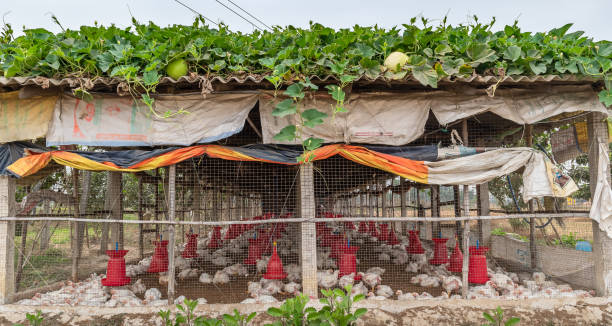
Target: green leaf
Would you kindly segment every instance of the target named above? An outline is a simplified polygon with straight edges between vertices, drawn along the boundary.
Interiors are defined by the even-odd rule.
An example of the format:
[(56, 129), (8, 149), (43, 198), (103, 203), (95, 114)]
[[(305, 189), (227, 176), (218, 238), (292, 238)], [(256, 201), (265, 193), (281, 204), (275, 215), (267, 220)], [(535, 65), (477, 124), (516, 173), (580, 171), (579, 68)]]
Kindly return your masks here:
[(303, 91), (303, 86), (299, 83), (295, 83), (291, 85), (290, 85), (284, 93), (286, 95), (290, 97), (295, 98), (301, 99), (306, 95)]
[(153, 100), (147, 93), (143, 93), (142, 95), (141, 93), (141, 98), (142, 102), (150, 108), (151, 108), (154, 102), (154, 98)]
[(496, 323), (496, 321), (489, 313), (485, 312), (483, 312), (483, 316), (484, 318), (492, 323)]
[(517, 317), (513, 317), (506, 321), (504, 325), (507, 326), (512, 326), (518, 324), (520, 322), (520, 318)]
[(106, 52), (101, 54), (96, 57), (98, 67), (99, 67), (102, 72), (107, 72), (112, 64), (114, 63), (114, 58), (112, 54), (108, 52)]
[(489, 48), (488, 44), (484, 43), (472, 43), (466, 50), (466, 54), (472, 61), (472, 65), (475, 66), (481, 63), (491, 62), (496, 60), (498, 58), (495, 51)]
[(550, 31), (549, 34), (553, 36), (560, 37), (564, 36), (571, 26), (573, 26), (573, 23), (569, 23), (559, 28), (555, 28)]
[(305, 78), (305, 80), (299, 83), (305, 88), (309, 88), (314, 90), (318, 90), (319, 87), (313, 83), (311, 82), (309, 78)]
[(309, 109), (304, 111), (301, 115), (304, 120), (304, 124), (306, 127), (313, 128), (317, 125), (319, 125), (323, 123), (323, 119), (329, 116), (325, 113), (321, 112), (316, 109)]
[(437, 88), (438, 74), (433, 68), (427, 67), (417, 67), (413, 69), (412, 73), (415, 79), (417, 79), (422, 85), (429, 86), (433, 88)]
[(158, 81), (160, 76), (156, 70), (150, 70), (152, 71), (148, 71), (144, 72), (143, 77), (143, 81), (146, 86), (151, 86), (157, 84)]
[(356, 79), (356, 77), (351, 75), (343, 75), (339, 77), (342, 84), (346, 84), (351, 82)]
[(285, 99), (277, 104), (275, 108), (272, 112), (272, 115), (275, 116), (281, 117), (285, 116), (289, 114), (295, 114), (297, 111), (297, 106), (293, 100), (291, 99)]
[(452, 49), (449, 45), (445, 44), (439, 44), (435, 49), (435, 50), (436, 55), (444, 55), (448, 53), (452, 52)]
[(604, 42), (597, 44), (597, 53), (599, 56), (606, 57), (612, 55), (612, 42), (607, 42), (603, 43)]
[(608, 107), (612, 106), (612, 91), (610, 90), (603, 90), (598, 93), (599, 100), (607, 107)]
[(267, 313), (272, 316), (275, 317), (281, 317), (283, 316), (283, 312), (278, 308), (272, 307), (270, 308), (268, 308)]
[(335, 85), (328, 85), (324, 88), (328, 89), (328, 94), (330, 94), (335, 101), (339, 102), (344, 102), (345, 98), (345, 92), (339, 86)]
[(304, 143), (302, 143), (306, 151), (310, 151), (314, 150), (318, 148), (323, 144), (324, 140), (322, 139), (310, 137), (310, 138), (307, 139), (302, 142)]
[(297, 129), (295, 125), (291, 125), (284, 127), (279, 133), (274, 136), (274, 139), (278, 141), (292, 141), (296, 139), (297, 138), (296, 133)]
[(535, 61), (531, 61), (530, 63), (529, 61), (529, 66), (533, 73), (537, 75), (544, 74), (546, 71), (546, 64), (544, 63), (536, 63)]
[(354, 314), (356, 318), (359, 318), (366, 313), (367, 313), (367, 309), (365, 308), (360, 308), (356, 310)]
[(276, 61), (276, 59), (272, 57), (268, 57), (266, 58), (262, 58), (257, 61), (263, 66), (270, 69), (273, 69)]
[(504, 59), (507, 59), (512, 61), (513, 62), (520, 58), (521, 54), (521, 48), (518, 46), (516, 46), (512, 45), (514, 46), (509, 46), (504, 52)]

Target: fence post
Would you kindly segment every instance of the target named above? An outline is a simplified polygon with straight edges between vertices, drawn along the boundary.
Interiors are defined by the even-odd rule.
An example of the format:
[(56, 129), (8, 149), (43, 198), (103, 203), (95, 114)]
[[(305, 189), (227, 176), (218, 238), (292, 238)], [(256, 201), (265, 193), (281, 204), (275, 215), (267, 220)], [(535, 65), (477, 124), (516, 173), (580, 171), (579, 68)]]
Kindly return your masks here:
[[(302, 283), (303, 293), (309, 297), (314, 298), (318, 297), (317, 268), (316, 243), (316, 230), (314, 222), (302, 222), (300, 226), (302, 278)], [(314, 187), (313, 168), (312, 163), (300, 165), (299, 172), (299, 179), (298, 198), (300, 217), (314, 219), (316, 213)]]
[[(598, 296), (612, 296), (612, 239), (604, 232), (600, 230), (597, 222), (593, 221), (592, 224), (593, 236), (594, 276), (594, 286)], [(589, 143), (589, 154), (588, 152), (591, 199), (595, 191), (598, 179), (599, 157), (600, 152), (599, 145), (601, 143), (606, 144), (605, 148), (606, 152), (605, 155), (609, 157), (607, 152), (608, 134), (606, 119), (606, 115), (594, 112), (587, 115), (587, 123)], [(610, 175), (608, 172), (606, 176), (610, 181)]]
[[(15, 289), (14, 268), (14, 244), (15, 222), (11, 221), (1, 221), (0, 226), (0, 304), (4, 304), (11, 303)], [(10, 217), (15, 216), (15, 179), (8, 176), (0, 176), (0, 216), (5, 217)]]
[[(463, 254), (462, 277), (462, 296), (465, 300), (468, 294), (469, 288), (468, 276), (469, 272), (469, 248), (470, 242), (469, 238), (470, 234), (470, 223), (469, 219), (464, 221), (463, 235), (462, 239), (463, 243)], [(469, 217), (470, 215), (469, 185), (463, 185), (463, 202), (464, 216)], [(462, 135), (465, 146), (469, 146), (468, 139), (468, 128), (467, 119), (462, 120)], [(457, 201), (459, 200), (458, 191), (455, 200)]]
[[(168, 258), (169, 262), (168, 269), (168, 304), (174, 304), (175, 286), (175, 246), (176, 248), (175, 239), (175, 224), (169, 224), (168, 231), (169, 238), (168, 251)], [(172, 165), (169, 167), (168, 186), (168, 221), (175, 221), (176, 190), (175, 186), (176, 172), (176, 165)]]

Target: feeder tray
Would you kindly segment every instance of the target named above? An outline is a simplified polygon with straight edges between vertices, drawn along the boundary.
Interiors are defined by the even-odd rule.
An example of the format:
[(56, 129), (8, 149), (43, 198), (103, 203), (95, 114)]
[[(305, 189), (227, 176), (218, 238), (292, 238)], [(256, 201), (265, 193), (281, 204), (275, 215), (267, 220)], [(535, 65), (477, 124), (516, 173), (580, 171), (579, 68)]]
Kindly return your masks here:
[(434, 246), (434, 258), (430, 259), (429, 263), (432, 265), (440, 265), (449, 263), (448, 252), (446, 247), (446, 243), (448, 240), (448, 238), (433, 238)]
[(110, 258), (107, 265), (107, 270), (106, 275), (107, 277), (101, 280), (102, 285), (111, 287), (128, 285), (131, 281), (131, 278), (126, 276), (126, 269), (124, 256), (127, 254), (128, 250), (107, 250), (106, 253)]

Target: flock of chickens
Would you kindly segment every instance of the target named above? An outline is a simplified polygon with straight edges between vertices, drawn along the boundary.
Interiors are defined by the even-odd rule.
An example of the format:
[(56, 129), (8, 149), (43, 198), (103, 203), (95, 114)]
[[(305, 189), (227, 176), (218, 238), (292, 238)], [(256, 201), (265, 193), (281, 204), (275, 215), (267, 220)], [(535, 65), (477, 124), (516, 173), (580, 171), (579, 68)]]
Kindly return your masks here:
[[(446, 265), (433, 266), (427, 262), (433, 255), (433, 250), (427, 242), (422, 242), (425, 254), (408, 254), (405, 249), (408, 244), (408, 238), (398, 234), (399, 245), (389, 245), (368, 234), (345, 227), (347, 223), (328, 223), (334, 233), (342, 233), (350, 243), (366, 248), (384, 265), (392, 264), (400, 266), (413, 288), (443, 290), (436, 298), (426, 291), (405, 293), (399, 289), (395, 291), (388, 285), (383, 284), (384, 268), (375, 266), (361, 272), (340, 277), (336, 259), (331, 258), (331, 249), (317, 245), (317, 278), (319, 287), (327, 289), (352, 285), (352, 296), (362, 294), (372, 300), (398, 299), (402, 300), (460, 298), (462, 281), (460, 277), (449, 272)], [(102, 275), (93, 274), (87, 279), (79, 283), (67, 282), (58, 290), (42, 294), (38, 293), (31, 298), (18, 301), (23, 305), (54, 305), (116, 307), (121, 306), (158, 306), (167, 304), (160, 290), (153, 287), (147, 289), (141, 279), (126, 287), (107, 288), (101, 285)], [(265, 273), (269, 256), (262, 256), (253, 267), (248, 267), (237, 261), (248, 249), (248, 239), (255, 237), (257, 232), (256, 228), (244, 232), (234, 239), (224, 241), (220, 249), (207, 249), (213, 232), (198, 240), (198, 261), (215, 266), (217, 271), (213, 274), (202, 272), (192, 265), (193, 260), (182, 258), (179, 253), (175, 259), (177, 281), (211, 284), (220, 287), (231, 282), (233, 278)], [(574, 290), (567, 284), (558, 284), (550, 280), (542, 273), (509, 273), (499, 267), (494, 270), (488, 270), (490, 280), (484, 285), (469, 286), (468, 299), (481, 298), (522, 299), (537, 297), (555, 298), (560, 297), (590, 297), (594, 293), (581, 290)], [(248, 298), (240, 303), (272, 303), (278, 301), (275, 295), (280, 294), (296, 295), (301, 289), (301, 266), (292, 263), (283, 265), (287, 276), (284, 280), (269, 280), (262, 278), (258, 281), (248, 282), (247, 288)], [(290, 223), (276, 240), (279, 256), (284, 257), (299, 256), (299, 247), (296, 241), (298, 232), (297, 224)], [(152, 262), (150, 256), (135, 264), (126, 266), (126, 275), (135, 279), (146, 272)], [(168, 274), (160, 272), (158, 282), (161, 287), (167, 286)], [(180, 295), (174, 303), (180, 303), (186, 298)], [(181, 253), (185, 244), (178, 246), (176, 252)], [(198, 298), (199, 303), (207, 303), (206, 298)]]

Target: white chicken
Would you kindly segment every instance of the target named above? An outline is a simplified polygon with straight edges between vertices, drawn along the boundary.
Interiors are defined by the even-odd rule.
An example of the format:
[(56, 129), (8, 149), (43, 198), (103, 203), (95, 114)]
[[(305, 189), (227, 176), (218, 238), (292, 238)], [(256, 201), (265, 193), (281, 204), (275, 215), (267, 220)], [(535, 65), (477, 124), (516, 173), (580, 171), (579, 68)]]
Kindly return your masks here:
[(260, 259), (256, 261), (256, 266), (257, 272), (258, 274), (262, 274), (266, 271), (268, 263), (270, 257), (268, 255), (267, 257), (263, 257)]
[(224, 256), (214, 256), (211, 261), (212, 264), (216, 266), (220, 266), (223, 267), (227, 266), (231, 263), (230, 259)]
[(378, 285), (376, 288), (376, 295), (378, 296), (382, 296), (386, 298), (392, 297), (394, 293), (391, 287), (387, 285)]
[(161, 286), (167, 286), (168, 284), (169, 278), (167, 274), (165, 273), (161, 273), (159, 276), (158, 281)]
[(429, 277), (429, 275), (427, 274), (418, 274), (418, 275), (411, 277), (410, 282), (412, 284), (417, 284), (421, 283), (421, 281)]
[(362, 279), (365, 284), (372, 289), (374, 289), (377, 285), (381, 283), (382, 280), (380, 275), (381, 274), (368, 272), (369, 273), (362, 274)]
[(147, 302), (151, 302), (156, 300), (160, 300), (162, 296), (161, 292), (156, 288), (149, 288), (151, 289), (147, 289), (144, 294), (144, 298)]
[(320, 286), (326, 289), (329, 289), (335, 286), (338, 282), (338, 280), (339, 270), (334, 271), (330, 269), (329, 270), (323, 271), (317, 271), (317, 277), (319, 286)]
[(299, 282), (301, 279), (301, 268), (299, 265), (295, 264), (290, 264), (286, 266), (285, 271), (287, 274), (287, 280), (291, 282)]
[(365, 285), (361, 282), (357, 283), (359, 284), (354, 285), (351, 289), (351, 297), (353, 297), (360, 294), (365, 295), (368, 293), (368, 290)]
[(141, 294), (145, 292), (146, 291), (146, 287), (143, 283), (141, 279), (138, 279), (136, 282), (129, 287), (132, 292), (136, 294)]
[(355, 275), (354, 273), (350, 273), (352, 274), (345, 275), (340, 278), (338, 282), (338, 286), (343, 289), (348, 285), (353, 285), (354, 281), (354, 277)]
[(293, 295), (295, 295), (300, 292), (299, 291), (301, 287), (301, 285), (297, 283), (293, 282), (291, 282), (284, 285), (283, 290), (284, 292)]
[(386, 300), (387, 298), (383, 296), (378, 296), (373, 293), (374, 292), (369, 292), (366, 296), (368, 300), (378, 300), (383, 301), (381, 300)]
[(181, 271), (190, 268), (190, 261), (182, 257), (183, 256), (178, 255), (175, 259), (175, 266), (176, 270)]
[(202, 273), (199, 277), (199, 282), (205, 284), (211, 284), (213, 281), (213, 279), (211, 275), (207, 273)]
[(380, 255), (379, 253), (378, 260), (383, 261), (390, 261), (391, 258), (390, 257), (387, 253), (381, 253)]
[(534, 282), (535, 281), (537, 285), (541, 285), (545, 282), (546, 278), (546, 276), (544, 273), (540, 272), (535, 272), (532, 274), (532, 278)]
[(256, 303), (264, 304), (271, 303), (275, 303), (279, 301), (271, 295), (261, 295), (255, 299), (256, 301)]
[(384, 268), (380, 267), (370, 267), (366, 272), (366, 274), (369, 273), (377, 274), (381, 276), (385, 273), (386, 270)]
[(206, 304), (209, 302), (204, 298), (199, 298), (196, 300), (198, 304)]
[(283, 289), (283, 285), (282, 281), (278, 280), (270, 280), (262, 278), (259, 283), (260, 283), (262, 288), (260, 294), (263, 295), (274, 295), (278, 293)]
[(492, 287), (497, 290), (503, 292), (508, 292), (512, 291), (515, 287), (514, 283), (510, 277), (502, 273), (493, 273), (491, 276), (490, 282), (492, 283)]
[(230, 279), (229, 275), (221, 270), (220, 270), (216, 272), (213, 278), (213, 284), (217, 285), (229, 283)]
[(249, 281), (247, 284), (247, 291), (251, 297), (255, 298), (256, 297), (260, 295), (262, 290), (262, 285), (260, 284), (262, 283)]
[(432, 276), (428, 276), (427, 278), (423, 278), (420, 283), (420, 286), (425, 287), (438, 287), (440, 284), (440, 280), (438, 277)]
[(174, 300), (174, 304), (176, 305), (181, 304), (185, 301), (186, 297), (182, 295), (178, 297)]
[(403, 293), (403, 291), (401, 290), (397, 290), (395, 294), (397, 295), (397, 300), (413, 300), (420, 296), (419, 295), (419, 294), (415, 292)]
[(462, 286), (462, 281), (459, 277), (455, 276), (450, 276), (443, 278), (442, 285), (445, 290), (449, 293), (451, 293), (454, 291), (458, 291)]
[(417, 273), (419, 272), (419, 268), (418, 264), (414, 262), (410, 262), (406, 267), (405, 271), (409, 273)]
[(189, 278), (193, 278), (198, 277), (199, 273), (197, 269), (187, 268), (179, 272), (177, 276), (179, 280), (185, 280)]
[(167, 300), (157, 299), (159, 300), (147, 301), (147, 305), (150, 306), (164, 306), (168, 305), (168, 300)]

